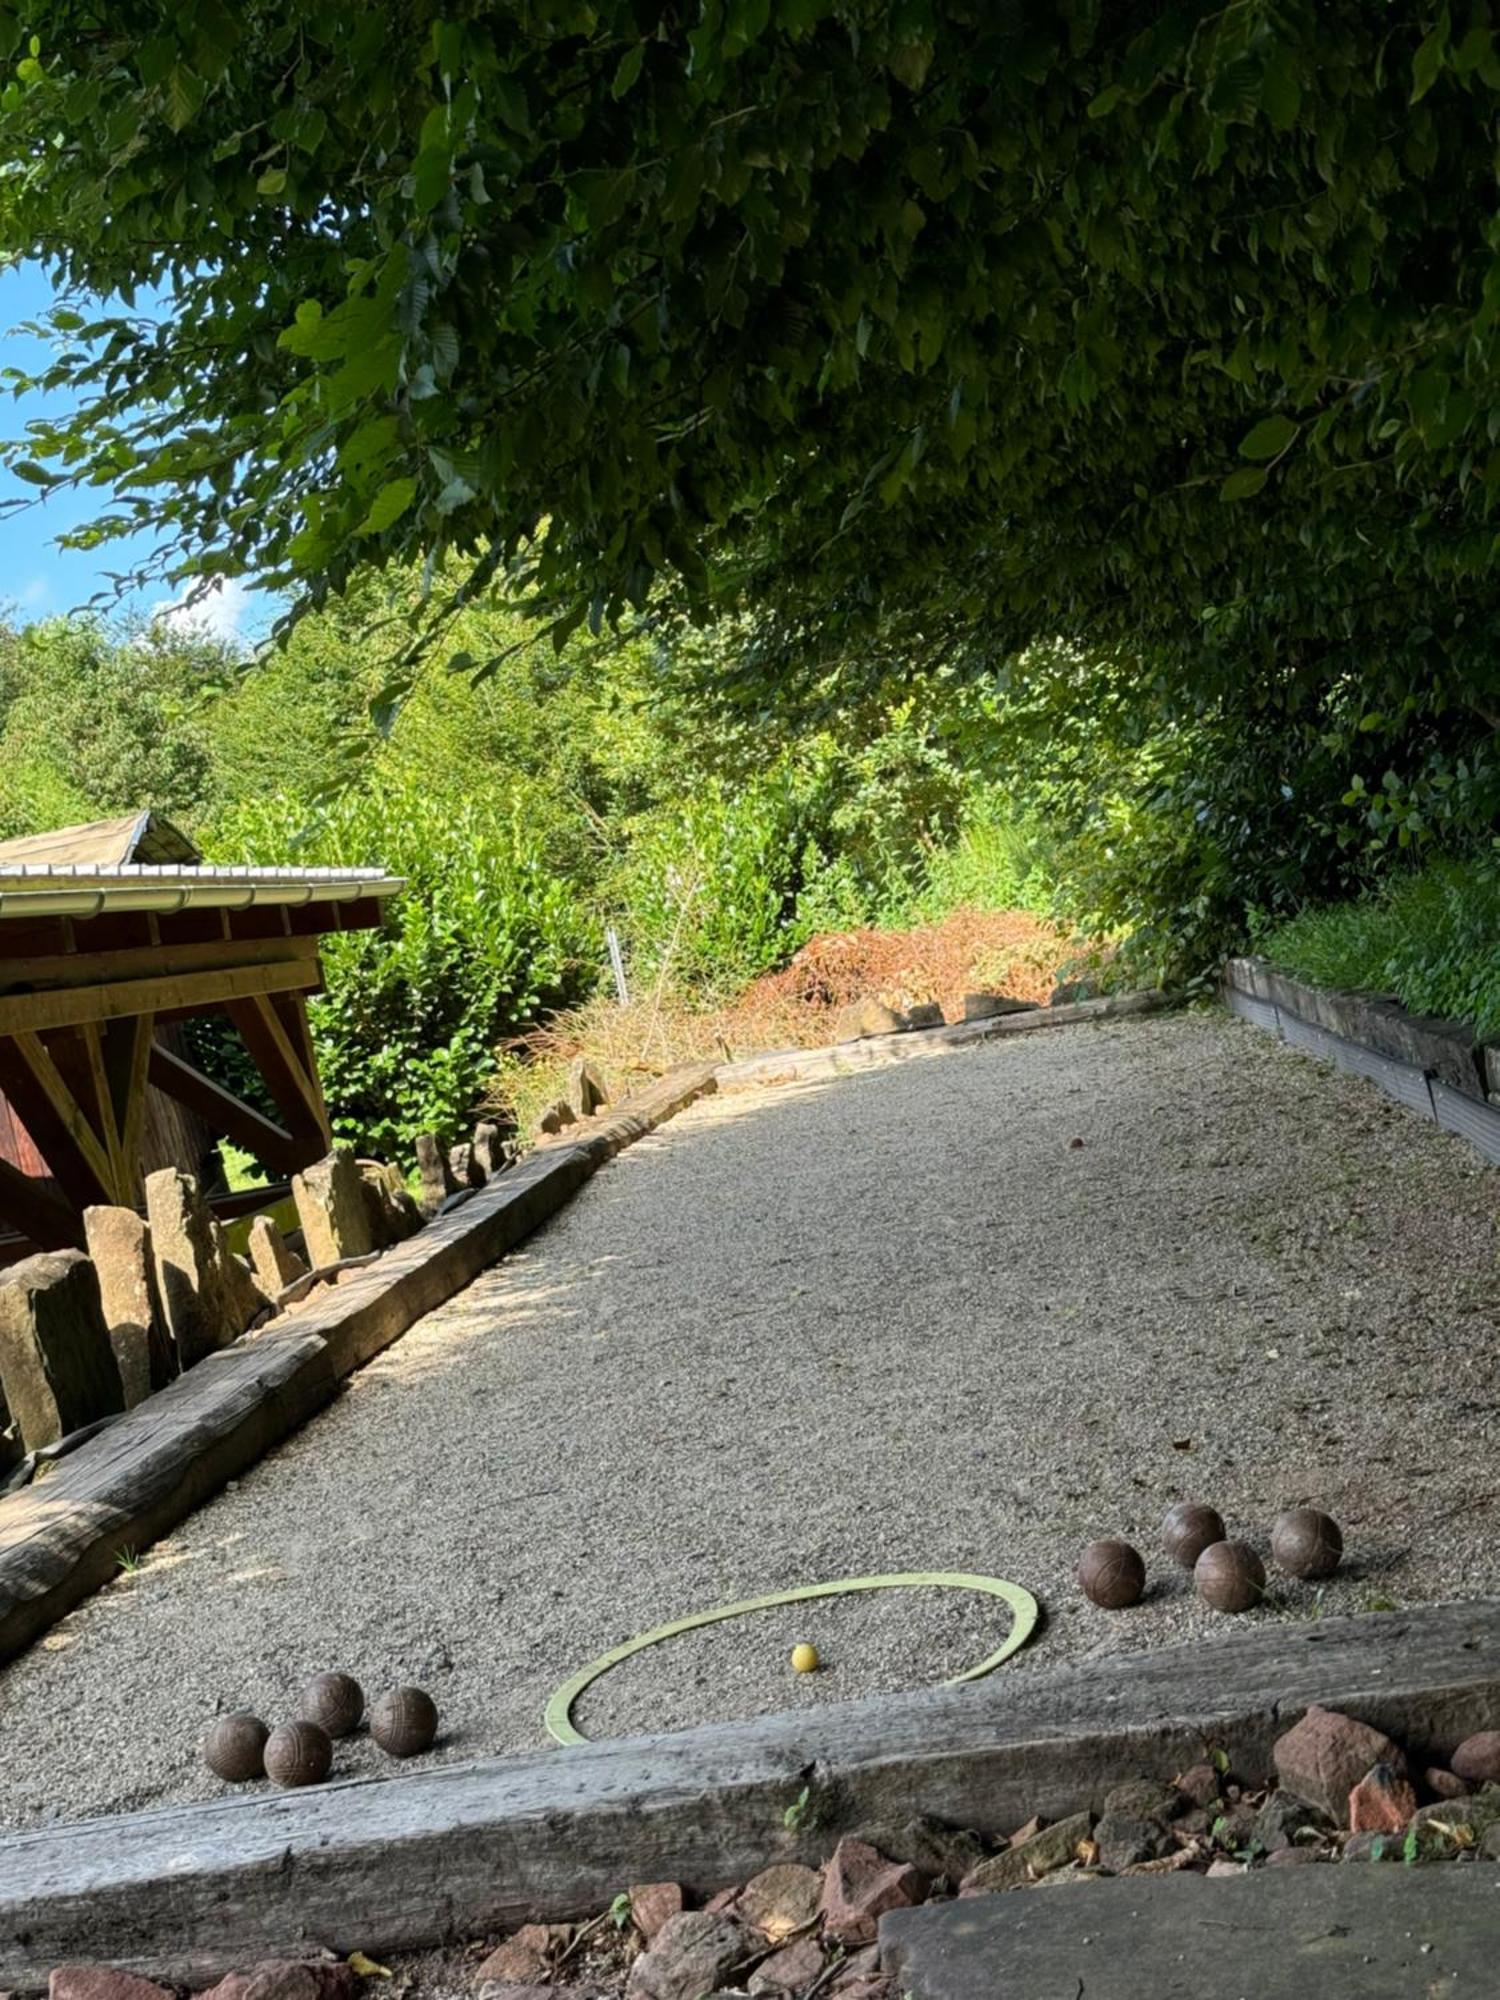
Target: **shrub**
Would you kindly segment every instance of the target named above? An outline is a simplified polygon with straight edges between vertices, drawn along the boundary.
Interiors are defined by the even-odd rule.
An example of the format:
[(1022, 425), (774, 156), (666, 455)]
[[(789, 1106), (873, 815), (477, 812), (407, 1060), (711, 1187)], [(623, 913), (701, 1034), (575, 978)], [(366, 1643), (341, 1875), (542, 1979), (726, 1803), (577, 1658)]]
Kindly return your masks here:
[[(309, 1008), (336, 1133), (386, 1154), (404, 1151), (422, 1129), (456, 1137), (493, 1067), (496, 1042), (533, 1021), (543, 1005), (569, 998), (589, 983), (599, 943), (566, 882), (550, 872), (517, 816), (471, 799), (449, 801), (406, 777), (345, 795), (321, 812), (299, 839), (292, 859), (310, 865), (382, 865), (407, 881), (381, 929), (329, 937), (322, 956), (328, 985)], [(217, 828), (220, 858), (284, 862), (300, 808), (281, 797), (246, 805)]]
[(1265, 954), (1292, 973), (1317, 984), (1391, 992), (1412, 1011), (1449, 1016), (1472, 1024), (1481, 1039), (1500, 1035), (1500, 860), (1488, 856), (1477, 859), (1438, 858), (1420, 870), (1389, 879), (1380, 889), (1350, 902), (1310, 909), (1267, 930), (1258, 942)]

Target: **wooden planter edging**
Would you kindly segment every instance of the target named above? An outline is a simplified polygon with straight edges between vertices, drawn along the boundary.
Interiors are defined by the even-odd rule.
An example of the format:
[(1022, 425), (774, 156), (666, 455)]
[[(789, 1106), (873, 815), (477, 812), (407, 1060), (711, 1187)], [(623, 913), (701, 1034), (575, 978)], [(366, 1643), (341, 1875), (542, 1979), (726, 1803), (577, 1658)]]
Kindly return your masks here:
[(17, 1653), (113, 1574), (121, 1552), (143, 1550), (327, 1403), (345, 1378), (540, 1226), (610, 1157), (716, 1086), (713, 1069), (702, 1064), (665, 1077), (582, 1130), (580, 1137), (541, 1149), (329, 1294), (326, 1301), (208, 1358), (57, 1464), (48, 1477), (0, 1502), (0, 1661)]
[[(840, 1833), (921, 1812), (998, 1835), (1037, 1812), (1053, 1819), (1094, 1806), (1111, 1786), (1138, 1773), (1168, 1778), (1218, 1747), (1251, 1779), (1269, 1770), (1271, 1744), (1313, 1701), (1345, 1710), (1388, 1732), (1420, 1758), (1444, 1759), (1464, 1736), (1491, 1723), (1500, 1694), (1500, 1599), (1394, 1613), (1262, 1626), (1202, 1643), (944, 1688), (647, 1738), (619, 1740), (287, 1793), (265, 1792), (0, 1838), (0, 1984), (30, 1991), (60, 1962), (97, 1960), (200, 1985), (239, 1965), (316, 1946), (381, 1953), (494, 1935), (526, 1921), (594, 1915), (631, 1881), (671, 1880), (705, 1896), (778, 1859), (822, 1860)], [(782, 1817), (805, 1794), (805, 1814), (794, 1832)]]
[(1500, 1165), (1500, 1106), (1487, 1099), (1488, 1053), (1465, 1025), (1436, 1017), (1412, 1015), (1387, 996), (1320, 988), (1290, 976), (1259, 957), (1227, 960), (1223, 977), (1223, 998), (1231, 1011), (1342, 1070), (1365, 1077), (1409, 1109), (1466, 1139), (1489, 1160)]
[(1028, 1008), (1018, 1012), (926, 1029), (912, 1029), (821, 1047), (766, 1052), (720, 1065), (715, 1073), (721, 1087), (728, 1088), (837, 1075), (933, 1054), (1003, 1036), (1157, 1011), (1171, 1004), (1171, 996), (1159, 990), (1146, 991), (1049, 1007)]

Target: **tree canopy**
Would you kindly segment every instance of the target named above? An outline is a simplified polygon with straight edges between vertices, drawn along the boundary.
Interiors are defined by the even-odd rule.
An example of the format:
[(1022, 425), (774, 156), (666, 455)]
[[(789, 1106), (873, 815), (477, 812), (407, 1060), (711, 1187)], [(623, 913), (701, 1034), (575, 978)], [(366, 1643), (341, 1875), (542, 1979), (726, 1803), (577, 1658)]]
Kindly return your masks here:
[[(39, 488), (69, 478), (110, 495), (96, 535), (151, 524), (192, 573), (257, 575), (315, 607), (371, 564), (463, 565), (473, 592), (502, 575), (564, 634), (658, 604), (756, 613), (738, 671), (761, 694), (824, 660), (1001, 659), (1038, 638), (1133, 651), (1166, 688), (1199, 692), (1240, 676), (1284, 688), (1357, 672), (1375, 716), (1414, 699), (1500, 709), (1494, 556), (1500, 459), (1495, 101), (1500, 71), (1489, 6), (1345, 0), (895, 0), (422, 0), (362, 12), (321, 0), (0, 0), (0, 245), (51, 264), (80, 297), (53, 317), (67, 344), (47, 379), (83, 395), (76, 418), (38, 425), (13, 468)], [(85, 298), (166, 290), (169, 312), (92, 311)]]

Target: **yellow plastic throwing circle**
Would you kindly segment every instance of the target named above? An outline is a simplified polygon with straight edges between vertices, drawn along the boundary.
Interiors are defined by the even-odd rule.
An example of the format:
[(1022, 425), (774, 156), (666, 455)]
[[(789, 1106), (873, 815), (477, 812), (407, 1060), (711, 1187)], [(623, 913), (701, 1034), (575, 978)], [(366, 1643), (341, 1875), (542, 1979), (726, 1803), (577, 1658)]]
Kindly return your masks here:
[(1031, 1593), (1005, 1579), (965, 1573), (898, 1573), (831, 1581), (756, 1597), (681, 1618), (643, 1633), (601, 1655), (563, 1683), (548, 1700), (544, 1716), (546, 1730), (559, 1744), (576, 1745), (589, 1741), (573, 1724), (570, 1713), (584, 1692), (609, 1671), (649, 1647), (697, 1629), (774, 1607), (858, 1592), (898, 1588), (945, 1588), (966, 1590), (999, 1598), (1011, 1606), (1012, 1628), (1002, 1646), (975, 1665), (942, 1684), (954, 1686), (984, 1678), (1014, 1654), (1031, 1638), (1039, 1618), (1039, 1605)]

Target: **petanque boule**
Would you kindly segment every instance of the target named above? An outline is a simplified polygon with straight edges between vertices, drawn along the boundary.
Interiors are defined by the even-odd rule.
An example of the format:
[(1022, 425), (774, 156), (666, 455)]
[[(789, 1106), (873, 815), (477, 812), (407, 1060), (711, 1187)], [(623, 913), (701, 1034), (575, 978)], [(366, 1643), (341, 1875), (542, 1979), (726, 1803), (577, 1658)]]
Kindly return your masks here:
[(418, 1687), (402, 1686), (386, 1691), (371, 1707), (369, 1720), (371, 1734), (377, 1744), (392, 1757), (406, 1758), (421, 1754), (431, 1746), (437, 1733), (438, 1715), (431, 1697)]
[(1204, 1549), (1194, 1566), (1194, 1582), (1198, 1595), (1214, 1609), (1229, 1613), (1243, 1612), (1259, 1604), (1264, 1596), (1266, 1576), (1260, 1557), (1249, 1544), (1239, 1541), (1222, 1540)]
[(264, 1761), (266, 1775), (282, 1788), (296, 1788), (320, 1783), (328, 1776), (332, 1761), (332, 1741), (325, 1729), (310, 1721), (299, 1720), (280, 1725), (272, 1731), (265, 1744)]
[(1342, 1534), (1336, 1522), (1325, 1513), (1310, 1507), (1298, 1507), (1281, 1512), (1274, 1522), (1271, 1535), (1271, 1552), (1280, 1569), (1297, 1578), (1316, 1579), (1330, 1577), (1338, 1568), (1343, 1552)]
[(321, 1726), (333, 1740), (348, 1736), (357, 1728), (365, 1713), (365, 1698), (359, 1683), (348, 1674), (338, 1670), (316, 1674), (303, 1690), (297, 1704), (297, 1717)]
[(1133, 1546), (1119, 1538), (1105, 1538), (1089, 1543), (1081, 1556), (1077, 1571), (1079, 1586), (1092, 1603), (1107, 1609), (1125, 1608), (1138, 1602), (1145, 1589), (1145, 1569), (1143, 1559)]
[(265, 1776), (264, 1750), (270, 1733), (266, 1724), (250, 1712), (235, 1712), (216, 1719), (205, 1735), (202, 1747), (203, 1760), (214, 1774), (229, 1783), (245, 1783)]
[(1222, 1518), (1212, 1507), (1183, 1500), (1169, 1508), (1162, 1521), (1161, 1540), (1163, 1549), (1170, 1559), (1185, 1568), (1192, 1569), (1205, 1548), (1226, 1538), (1226, 1529)]

